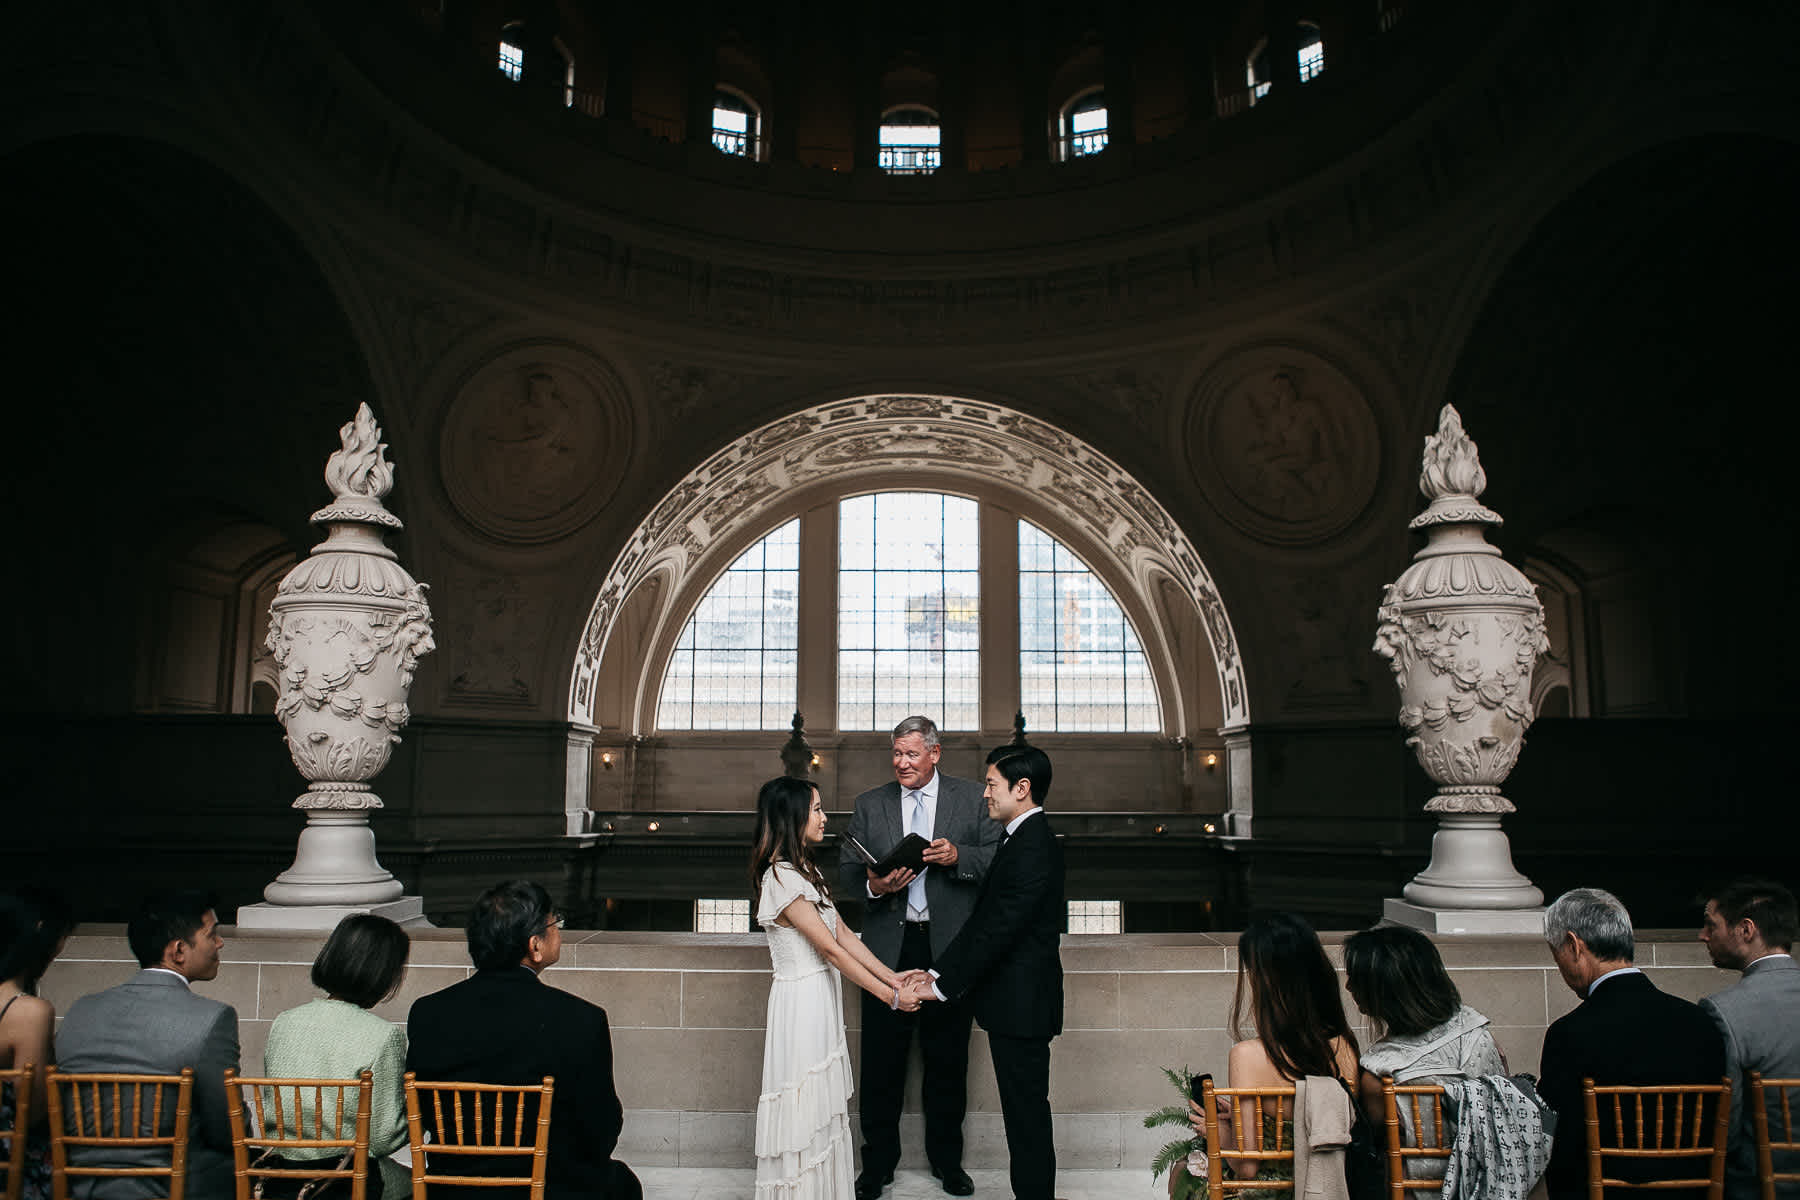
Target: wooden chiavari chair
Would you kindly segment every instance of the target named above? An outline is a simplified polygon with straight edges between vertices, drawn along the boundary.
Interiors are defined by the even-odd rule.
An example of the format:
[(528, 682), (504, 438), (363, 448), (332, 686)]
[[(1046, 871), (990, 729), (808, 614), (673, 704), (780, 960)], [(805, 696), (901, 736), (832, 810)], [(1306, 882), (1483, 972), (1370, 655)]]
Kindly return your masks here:
[[(1760, 1072), (1751, 1071), (1745, 1093), (1750, 1109), (1754, 1133), (1758, 1174), (1763, 1200), (1775, 1200), (1777, 1182), (1800, 1182), (1800, 1170), (1777, 1172), (1774, 1168), (1774, 1153), (1779, 1151), (1800, 1155), (1800, 1130), (1796, 1126), (1794, 1111), (1797, 1106), (1789, 1092), (1800, 1092), (1800, 1078), (1764, 1078)], [(1775, 1100), (1775, 1111), (1779, 1113), (1778, 1127), (1772, 1130), (1769, 1115), (1771, 1098)]]
[[(1295, 1149), (1287, 1136), (1296, 1090), (1293, 1084), (1281, 1087), (1215, 1088), (1210, 1079), (1203, 1082), (1201, 1104), (1206, 1132), (1209, 1196), (1214, 1200), (1223, 1200), (1229, 1194), (1292, 1188), (1291, 1170), (1283, 1179), (1270, 1178), (1265, 1168), (1281, 1162), (1293, 1163)], [(1218, 1098), (1224, 1098), (1229, 1106), (1234, 1146), (1227, 1149), (1222, 1142)], [(1257, 1174), (1251, 1178), (1226, 1177), (1224, 1169), (1228, 1162), (1240, 1174), (1244, 1165), (1257, 1164)]]
[[(365, 1068), (358, 1079), (306, 1079), (239, 1076), (233, 1068), (225, 1071), (226, 1106), (231, 1130), (237, 1200), (261, 1200), (268, 1180), (301, 1181), (296, 1200), (304, 1200), (336, 1180), (349, 1181), (351, 1200), (364, 1200), (367, 1182), (372, 1073)], [(317, 1166), (296, 1167), (292, 1150), (325, 1150), (337, 1153), (316, 1159)], [(343, 1137), (346, 1116), (353, 1120), (351, 1136)], [(266, 1165), (276, 1158), (283, 1160), (280, 1165)], [(246, 1093), (250, 1100), (247, 1120)]]
[[(161, 1177), (168, 1179), (169, 1200), (182, 1200), (185, 1187), (194, 1069), (185, 1067), (178, 1075), (148, 1075), (113, 1073), (65, 1074), (52, 1067), (46, 1071), (46, 1097), (51, 1131), (53, 1200), (68, 1200), (70, 1178)], [(99, 1166), (89, 1162), (77, 1166), (70, 1161), (70, 1150), (108, 1150), (132, 1165)], [(168, 1166), (147, 1161), (157, 1150), (168, 1149)]]
[[(1729, 1082), (1701, 1085), (1599, 1086), (1591, 1078), (1583, 1079), (1589, 1200), (1603, 1200), (1607, 1188), (1646, 1189), (1707, 1188), (1709, 1200), (1722, 1200), (1726, 1150), (1731, 1103)], [(1690, 1159), (1694, 1168), (1691, 1174), (1631, 1181), (1606, 1172), (1608, 1159), (1674, 1170)], [(1610, 1142), (1602, 1125), (1601, 1114), (1611, 1117)], [(1711, 1119), (1706, 1115), (1708, 1097), (1714, 1098)], [(1661, 1177), (1662, 1169), (1647, 1172)]]
[[(529, 1182), (531, 1200), (543, 1200), (554, 1080), (548, 1075), (538, 1085), (494, 1085), (459, 1082), (422, 1082), (408, 1071), (404, 1081), (414, 1200), (427, 1200), (428, 1184), (482, 1187), (516, 1187)], [(459, 1157), (526, 1158), (528, 1170), (506, 1175), (450, 1174), (431, 1165)], [(426, 1143), (425, 1113), (430, 1112), (432, 1141)], [(528, 1115), (529, 1101), (535, 1098), (535, 1113)]]

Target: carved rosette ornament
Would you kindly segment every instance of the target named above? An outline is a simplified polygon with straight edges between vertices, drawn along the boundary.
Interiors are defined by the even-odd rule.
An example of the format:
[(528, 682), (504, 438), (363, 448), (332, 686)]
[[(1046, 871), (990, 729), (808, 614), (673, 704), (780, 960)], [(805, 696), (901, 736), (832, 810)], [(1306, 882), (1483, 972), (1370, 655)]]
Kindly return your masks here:
[(1427, 542), (1404, 573), (1385, 589), (1374, 650), (1391, 663), (1401, 695), (1400, 721), (1423, 769), (1440, 787), (1426, 808), (1440, 817), (1430, 865), (1404, 889), (1406, 899), (1422, 906), (1450, 909), (1525, 909), (1542, 903), (1542, 893), (1514, 869), (1500, 817), (1516, 810), (1499, 788), (1515, 764), (1534, 713), (1529, 699), (1535, 661), (1548, 647), (1542, 606), (1530, 581), (1486, 541), (1485, 526), (1502, 524), (1500, 516), (1478, 502), (1487, 482), (1473, 441), (1466, 435), (1455, 407), (1444, 405), (1437, 434), (1427, 437), (1420, 486), (1430, 504), (1409, 526), (1426, 532)]
[(335, 500), (310, 518), (327, 529), (327, 538), (284, 577), (271, 604), (267, 645), (277, 668), (279, 688), (276, 708), (293, 762), (310, 786), (292, 805), (309, 813), (293, 865), (263, 892), (266, 900), (279, 905), (367, 905), (399, 900), (404, 887), (378, 863), (367, 813), (383, 805), (368, 783), (386, 764), (409, 717), (407, 701), (418, 659), (435, 648), (425, 586), (414, 581), (384, 542), (384, 531), (403, 525), (382, 503), (394, 481), (373, 412), (363, 403), (352, 422), (340, 428), (342, 448), (330, 456), (325, 475)]

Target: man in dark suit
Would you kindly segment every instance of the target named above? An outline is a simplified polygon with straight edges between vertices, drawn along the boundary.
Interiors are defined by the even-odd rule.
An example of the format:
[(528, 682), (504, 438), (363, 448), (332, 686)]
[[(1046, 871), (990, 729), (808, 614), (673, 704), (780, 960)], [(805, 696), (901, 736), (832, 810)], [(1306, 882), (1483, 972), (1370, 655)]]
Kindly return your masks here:
[[(927, 970), (967, 921), (999, 840), (999, 828), (987, 819), (980, 786), (936, 770), (941, 754), (937, 726), (925, 716), (909, 716), (895, 728), (893, 738), (894, 781), (860, 794), (840, 855), (841, 893), (866, 901), (861, 933), (865, 945), (888, 966), (898, 971)], [(899, 1122), (912, 1038), (918, 1034), (923, 1065), (923, 1102), (927, 1159), (948, 1193), (966, 1197), (975, 1189), (962, 1164), (970, 1013), (962, 1005), (934, 1005), (910, 1014), (863, 994), (859, 1110), (863, 1144), (862, 1170), (855, 1183), (856, 1200), (873, 1200), (891, 1178), (900, 1157)], [(853, 838), (879, 860), (910, 832), (919, 832), (930, 841), (921, 875), (902, 868), (877, 877), (849, 844)]]
[[(239, 1067), (238, 1015), (230, 1005), (195, 994), (189, 985), (217, 978), (222, 945), (213, 898), (191, 889), (147, 897), (127, 925), (128, 942), (142, 969), (123, 984), (76, 1000), (55, 1036), (59, 1070), (71, 1073), (177, 1074), (187, 1066), (195, 1070), (189, 1129), (186, 1194), (196, 1200), (226, 1200), (234, 1195), (234, 1171), (223, 1078), (225, 1069)], [(71, 1194), (86, 1200), (131, 1200), (167, 1194), (166, 1182), (148, 1176), (71, 1181)], [(117, 1167), (168, 1164), (168, 1153), (160, 1149), (71, 1148), (73, 1165)], [(174, 1105), (164, 1105), (163, 1134), (173, 1131)]]
[[(1754, 1144), (1754, 1120), (1746, 1085), (1750, 1072), (1759, 1072), (1766, 1078), (1800, 1078), (1800, 970), (1790, 952), (1800, 924), (1794, 893), (1780, 884), (1765, 880), (1741, 880), (1708, 894), (1700, 935), (1715, 966), (1743, 973), (1733, 986), (1699, 1002), (1723, 1036), (1733, 1099), (1725, 1189), (1728, 1200), (1756, 1200), (1761, 1194)], [(1772, 1088), (1765, 1101), (1771, 1138), (1784, 1141), (1780, 1100)], [(1799, 1155), (1777, 1152), (1772, 1166), (1778, 1172), (1794, 1172)], [(1777, 1196), (1789, 1200), (1800, 1197), (1800, 1183), (1781, 1181), (1775, 1184)]]
[(1006, 831), (973, 912), (960, 935), (939, 955), (927, 979), (913, 985), (920, 999), (950, 1000), (968, 1005), (987, 1033), (1002, 1107), (1014, 1200), (1053, 1200), (1055, 1159), (1049, 1089), (1049, 1042), (1062, 1031), (1063, 983), (1058, 944), (1066, 915), (1063, 856), (1041, 807), (1050, 789), (1052, 770), (1047, 754), (1031, 746), (1007, 745), (989, 754), (984, 792), (990, 817)]
[[(475, 975), (416, 1001), (409, 1012), (407, 1069), (423, 1081), (535, 1084), (550, 1075), (555, 1082), (545, 1189), (550, 1200), (642, 1200), (641, 1182), (625, 1165), (612, 1158), (623, 1125), (623, 1109), (614, 1085), (611, 1035), (604, 1009), (540, 981), (539, 974), (560, 958), (562, 921), (541, 885), (520, 879), (492, 887), (476, 901), (465, 928)], [(457, 1158), (455, 1173), (498, 1174), (516, 1172), (519, 1160)], [(469, 1189), (472, 1195), (492, 1189)]]
[[(1633, 964), (1634, 940), (1630, 916), (1616, 897), (1600, 889), (1572, 889), (1554, 901), (1545, 914), (1545, 936), (1560, 974), (1583, 1003), (1548, 1027), (1542, 1047), (1539, 1094), (1557, 1113), (1556, 1137), (1545, 1180), (1553, 1200), (1584, 1200), (1587, 1193), (1583, 1078), (1592, 1078), (1598, 1085), (1717, 1084), (1726, 1073), (1723, 1043), (1710, 1018), (1696, 1005), (1658, 990)], [(1651, 1161), (1610, 1159), (1606, 1169), (1632, 1181), (1692, 1174), (1692, 1160), (1673, 1160), (1674, 1168)], [(1601, 1111), (1602, 1135), (1616, 1145), (1609, 1112)]]

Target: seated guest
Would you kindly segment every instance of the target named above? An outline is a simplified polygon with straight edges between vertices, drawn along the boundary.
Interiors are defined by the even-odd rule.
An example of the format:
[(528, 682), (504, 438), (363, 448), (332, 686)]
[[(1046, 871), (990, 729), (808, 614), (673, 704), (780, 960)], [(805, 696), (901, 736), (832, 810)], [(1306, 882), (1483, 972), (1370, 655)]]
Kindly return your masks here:
[[(1715, 966), (1743, 973), (1733, 986), (1699, 1002), (1723, 1035), (1726, 1049), (1726, 1070), (1734, 1089), (1725, 1192), (1731, 1200), (1751, 1200), (1760, 1195), (1751, 1113), (1745, 1083), (1753, 1070), (1768, 1078), (1800, 1078), (1800, 972), (1790, 952), (1799, 922), (1794, 895), (1781, 884), (1750, 879), (1708, 893), (1700, 936)], [(1779, 1099), (1771, 1092), (1767, 1102), (1770, 1137), (1782, 1139)], [(1777, 1182), (1777, 1196), (1800, 1197), (1800, 1183)], [(1777, 1172), (1800, 1169), (1800, 1165), (1776, 1160)]]
[[(1437, 1084), (1453, 1090), (1456, 1102), (1447, 1105), (1441, 1146), (1455, 1146), (1459, 1131), (1450, 1114), (1462, 1110), (1480, 1111), (1488, 1117), (1488, 1129), (1467, 1131), (1463, 1141), (1477, 1156), (1485, 1138), (1503, 1138), (1518, 1150), (1513, 1159), (1523, 1168), (1516, 1191), (1522, 1195), (1534, 1185), (1547, 1160), (1550, 1144), (1537, 1103), (1508, 1079), (1505, 1059), (1491, 1035), (1488, 1018), (1463, 1003), (1435, 945), (1422, 932), (1406, 926), (1382, 925), (1350, 935), (1344, 946), (1346, 986), (1358, 1009), (1371, 1018), (1377, 1040), (1362, 1053), (1361, 1095), (1366, 1113), (1379, 1128), (1386, 1118), (1381, 1079), (1391, 1076), (1397, 1084)], [(1441, 1158), (1407, 1159), (1408, 1178), (1443, 1178), (1449, 1162)], [(1411, 1101), (1396, 1106), (1406, 1145), (1417, 1145)], [(1434, 1112), (1434, 1098), (1421, 1097), (1419, 1117), (1430, 1126)], [(1487, 1089), (1485, 1097), (1470, 1096), (1474, 1085)]]
[[(178, 1074), (185, 1067), (195, 1068), (189, 1129), (186, 1194), (196, 1200), (227, 1200), (234, 1195), (234, 1170), (222, 1072), (239, 1066), (238, 1015), (229, 1005), (195, 994), (189, 985), (217, 978), (222, 944), (213, 898), (199, 891), (175, 891), (146, 898), (127, 924), (128, 943), (142, 969), (123, 984), (76, 1000), (55, 1037), (59, 1068), (70, 1073)], [(166, 1182), (145, 1176), (73, 1180), (70, 1193), (80, 1200), (134, 1200), (163, 1194)], [(88, 1166), (167, 1165), (167, 1151), (154, 1148), (76, 1148), (69, 1150), (74, 1164)], [(173, 1129), (175, 1115), (172, 1103), (163, 1112), (164, 1134)]]
[[(410, 1170), (387, 1157), (408, 1142), (403, 1090), (406, 1050), (405, 1029), (371, 1013), (370, 1009), (395, 995), (404, 979), (410, 943), (407, 933), (391, 920), (372, 914), (351, 914), (339, 922), (312, 964), (311, 980), (326, 996), (280, 1014), (272, 1024), (264, 1054), (264, 1075), (285, 1078), (354, 1078), (367, 1068), (373, 1073), (368, 1151), (373, 1163), (367, 1182), (367, 1200), (403, 1197), (410, 1189)], [(283, 1115), (289, 1136), (355, 1137), (355, 1108), (345, 1107), (335, 1129), (317, 1130), (312, 1094), (301, 1095), (302, 1114), (286, 1108)], [(284, 1155), (298, 1166), (317, 1166), (317, 1160), (338, 1157), (341, 1152), (328, 1149), (293, 1148)]]
[[(1300, 917), (1286, 913), (1275, 913), (1252, 920), (1238, 939), (1238, 976), (1229, 1022), (1238, 1040), (1228, 1054), (1227, 1087), (1289, 1087), (1310, 1076), (1338, 1080), (1347, 1088), (1357, 1077), (1358, 1046), (1344, 1012), (1336, 974), (1314, 930)], [(1294, 1145), (1292, 1102), (1285, 1101), (1266, 1110), (1263, 1129), (1233, 1130), (1226, 1101), (1220, 1103), (1220, 1137), (1227, 1147), (1251, 1149), (1274, 1146), (1278, 1131), (1283, 1145)], [(1191, 1161), (1186, 1168), (1178, 1164), (1171, 1172), (1170, 1194), (1176, 1200), (1207, 1196), (1205, 1168)], [(1227, 1160), (1227, 1170), (1241, 1180), (1260, 1174), (1256, 1160)], [(1338, 1152), (1329, 1160), (1338, 1182), (1324, 1185), (1327, 1194), (1343, 1194), (1343, 1154)], [(1204, 1115), (1197, 1102), (1190, 1101), (1190, 1123), (1198, 1136), (1205, 1136)], [(1292, 1163), (1272, 1165), (1266, 1179), (1293, 1178)], [(1253, 1022), (1253, 1037), (1243, 1038), (1245, 1009)], [(1344, 1114), (1351, 1112), (1347, 1091), (1334, 1085), (1333, 1091), (1342, 1095)]]
[[(407, 1068), (421, 1081), (535, 1085), (548, 1075), (555, 1081), (545, 1190), (550, 1200), (641, 1200), (642, 1188), (635, 1174), (611, 1157), (623, 1126), (623, 1110), (613, 1082), (611, 1034), (604, 1009), (540, 981), (540, 973), (557, 962), (562, 948), (561, 922), (544, 887), (518, 879), (484, 891), (468, 915), (466, 934), (475, 975), (414, 1002), (409, 1015)], [(519, 1159), (488, 1162), (458, 1155), (452, 1170), (465, 1174), (496, 1174), (517, 1171)]]
[[(1557, 1135), (1546, 1179), (1552, 1200), (1584, 1200), (1587, 1194), (1583, 1078), (1592, 1078), (1598, 1085), (1717, 1084), (1725, 1074), (1724, 1045), (1716, 1028), (1699, 1006), (1660, 991), (1633, 965), (1634, 939), (1629, 913), (1617, 898), (1600, 889), (1582, 888), (1566, 892), (1547, 909), (1544, 920), (1545, 937), (1561, 977), (1582, 1001), (1576, 1009), (1549, 1025), (1542, 1044), (1540, 1094), (1557, 1114)], [(1692, 1174), (1692, 1160), (1612, 1160), (1606, 1170), (1632, 1182)], [(1615, 1145), (1610, 1113), (1600, 1113), (1602, 1136)]]
[[(43, 1085), (45, 1068), (54, 1063), (52, 1036), (55, 1014), (52, 1006), (36, 994), (38, 981), (62, 948), (74, 923), (66, 904), (52, 893), (28, 890), (0, 895), (0, 1069), (32, 1064), (30, 1126), (27, 1135), (21, 1187), (22, 1200), (47, 1200), (51, 1187), (47, 1116)], [(0, 1089), (0, 1127), (12, 1128), (17, 1100), (9, 1084)], [(0, 1137), (0, 1162), (8, 1158), (11, 1140)]]

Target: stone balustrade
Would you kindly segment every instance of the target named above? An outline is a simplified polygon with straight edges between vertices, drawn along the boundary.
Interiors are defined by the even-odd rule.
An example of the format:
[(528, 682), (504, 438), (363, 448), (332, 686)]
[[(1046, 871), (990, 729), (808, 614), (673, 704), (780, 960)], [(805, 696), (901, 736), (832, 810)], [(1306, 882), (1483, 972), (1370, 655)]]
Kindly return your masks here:
[[(620, 1157), (642, 1166), (749, 1166), (753, 1117), (760, 1079), (769, 962), (763, 936), (566, 931), (562, 960), (545, 980), (604, 1006), (612, 1023), (618, 1089), (628, 1112)], [(1146, 1166), (1168, 1131), (1143, 1129), (1142, 1114), (1175, 1098), (1157, 1067), (1225, 1072), (1236, 961), (1234, 933), (1065, 937), (1062, 952), (1067, 987), (1066, 1033), (1052, 1045), (1052, 1090), (1060, 1165), (1073, 1169)], [(1436, 939), (1465, 1001), (1489, 1016), (1513, 1070), (1536, 1072), (1544, 1027), (1577, 1003), (1559, 978), (1540, 938), (1510, 937)], [(269, 1024), (278, 1013), (316, 997), (308, 975), (322, 935), (235, 934), (228, 926), (220, 976), (197, 989), (238, 1008), (244, 1065), (258, 1070)], [(121, 926), (84, 925), (44, 978), (42, 992), (62, 1013), (80, 995), (121, 982), (134, 969)], [(1692, 1000), (1724, 989), (1735, 977), (1714, 968), (1690, 930), (1641, 932), (1637, 959), (1659, 987)], [(410, 969), (399, 995), (376, 1011), (399, 1022), (414, 999), (465, 977), (470, 969), (460, 930), (414, 929)], [(1006, 1160), (999, 1106), (984, 1036), (977, 1028), (971, 1053), (967, 1165), (1002, 1168)], [(916, 1062), (904, 1120), (907, 1166), (923, 1166)], [(853, 1060), (859, 1004), (845, 989)], [(1322, 934), (1333, 960), (1341, 963), (1341, 934)]]

